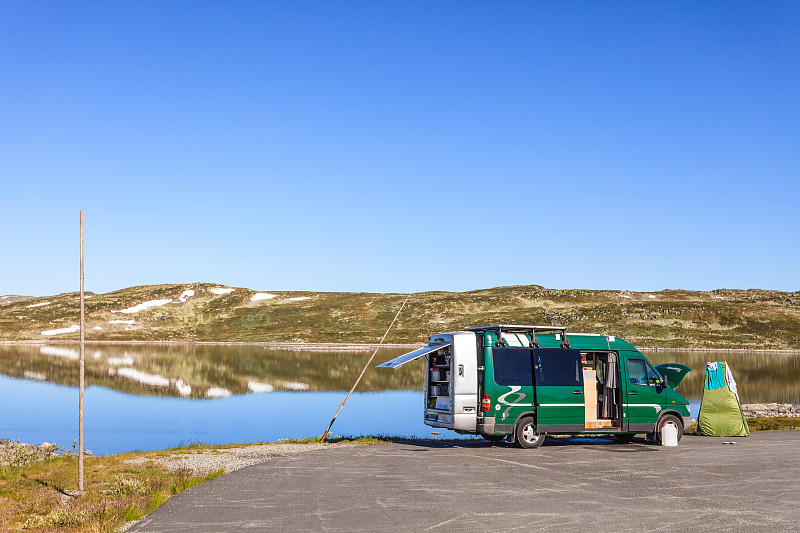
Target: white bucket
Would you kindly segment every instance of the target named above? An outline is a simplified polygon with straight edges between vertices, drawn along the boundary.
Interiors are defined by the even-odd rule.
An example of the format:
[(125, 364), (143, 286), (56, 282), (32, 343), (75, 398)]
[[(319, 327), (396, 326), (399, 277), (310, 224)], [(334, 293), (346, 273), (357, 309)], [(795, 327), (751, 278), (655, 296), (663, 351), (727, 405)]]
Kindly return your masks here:
[(678, 429), (673, 423), (669, 422), (662, 427), (662, 446), (678, 446)]

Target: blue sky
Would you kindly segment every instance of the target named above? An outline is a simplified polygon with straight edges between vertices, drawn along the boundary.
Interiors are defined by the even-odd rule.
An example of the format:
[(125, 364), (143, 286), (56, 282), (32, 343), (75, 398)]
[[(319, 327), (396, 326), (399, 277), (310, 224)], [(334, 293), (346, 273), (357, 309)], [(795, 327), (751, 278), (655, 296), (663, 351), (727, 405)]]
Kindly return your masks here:
[(502, 285), (539, 284), (547, 287), (634, 290), (742, 288), (800, 290), (800, 4), (793, 2), (199, 2), (33, 2), (13, 0), (0, 3), (0, 224), (0, 294), (49, 295), (78, 289), (78, 211), (85, 209), (87, 290), (105, 292), (133, 285), (206, 281), (265, 290), (378, 291), (468, 290)]

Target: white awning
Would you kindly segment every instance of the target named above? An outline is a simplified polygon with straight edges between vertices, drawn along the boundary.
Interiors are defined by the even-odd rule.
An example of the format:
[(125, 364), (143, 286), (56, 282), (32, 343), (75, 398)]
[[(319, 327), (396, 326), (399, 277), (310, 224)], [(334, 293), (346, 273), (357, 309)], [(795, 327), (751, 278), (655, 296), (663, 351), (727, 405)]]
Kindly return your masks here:
[(376, 368), (389, 368), (394, 369), (399, 367), (406, 363), (414, 360), (436, 350), (450, 346), (449, 342), (448, 344), (429, 345), (406, 354), (400, 356), (376, 366)]

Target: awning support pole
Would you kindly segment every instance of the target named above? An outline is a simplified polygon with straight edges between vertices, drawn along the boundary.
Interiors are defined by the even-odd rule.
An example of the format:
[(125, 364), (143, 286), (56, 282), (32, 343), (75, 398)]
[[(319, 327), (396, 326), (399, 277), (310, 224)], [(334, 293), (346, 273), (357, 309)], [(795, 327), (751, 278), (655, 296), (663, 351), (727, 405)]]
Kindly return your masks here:
[(325, 442), (331, 428), (338, 416), (344, 406), (362, 378), (363, 376), (389, 332), (410, 296), (408, 295), (384, 334), (375, 350), (358, 377), (353, 386), (339, 407), (336, 413), (323, 434), (321, 438), (320, 442)]

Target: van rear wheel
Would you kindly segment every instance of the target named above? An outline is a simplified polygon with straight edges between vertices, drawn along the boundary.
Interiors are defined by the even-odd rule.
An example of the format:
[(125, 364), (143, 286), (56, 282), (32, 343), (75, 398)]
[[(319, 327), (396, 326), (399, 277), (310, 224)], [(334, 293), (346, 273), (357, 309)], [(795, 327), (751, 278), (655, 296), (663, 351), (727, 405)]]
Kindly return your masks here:
[(516, 430), (516, 441), (521, 448), (538, 448), (545, 440), (546, 434), (539, 432), (533, 418), (527, 417), (519, 421)]

